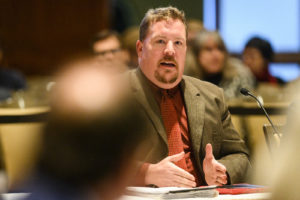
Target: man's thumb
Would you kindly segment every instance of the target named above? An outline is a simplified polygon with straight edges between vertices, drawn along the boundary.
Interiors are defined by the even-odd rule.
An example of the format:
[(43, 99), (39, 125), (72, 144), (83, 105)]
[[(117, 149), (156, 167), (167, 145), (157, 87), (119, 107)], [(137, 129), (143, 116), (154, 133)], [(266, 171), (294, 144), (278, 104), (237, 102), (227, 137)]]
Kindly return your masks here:
[(205, 159), (214, 159), (214, 157), (212, 151), (212, 146), (209, 142), (206, 146), (206, 152)]
[(171, 156), (168, 157), (168, 160), (171, 162), (176, 162), (180, 160), (184, 157), (185, 153), (184, 152), (180, 152), (182, 153), (175, 154)]

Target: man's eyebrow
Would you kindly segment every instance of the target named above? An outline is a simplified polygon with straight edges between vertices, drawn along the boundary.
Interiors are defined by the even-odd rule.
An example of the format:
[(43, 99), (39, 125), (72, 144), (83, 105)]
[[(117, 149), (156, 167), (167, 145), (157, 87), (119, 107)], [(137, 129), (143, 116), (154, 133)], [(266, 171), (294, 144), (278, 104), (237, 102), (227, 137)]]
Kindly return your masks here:
[(178, 37), (174, 38), (177, 40), (181, 40), (185, 41), (186, 39), (183, 37)]
[(160, 38), (164, 38), (165, 40), (166, 36), (161, 35), (157, 35), (153, 37), (153, 39)]
[[(161, 35), (157, 35), (152, 38), (153, 39), (162, 38), (166, 39), (168, 37)], [(180, 40), (184, 41), (187, 40), (183, 37), (176, 37), (175, 40)]]

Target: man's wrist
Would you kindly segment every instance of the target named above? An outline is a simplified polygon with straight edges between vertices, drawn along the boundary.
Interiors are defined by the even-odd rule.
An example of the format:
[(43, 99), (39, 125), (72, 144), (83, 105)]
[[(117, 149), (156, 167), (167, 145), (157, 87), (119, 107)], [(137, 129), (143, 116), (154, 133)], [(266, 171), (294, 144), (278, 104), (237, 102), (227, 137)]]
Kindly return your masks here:
[(137, 182), (136, 180), (137, 185), (141, 185), (143, 186), (147, 185), (146, 180), (146, 174), (148, 170), (150, 163), (142, 163), (140, 167), (137, 174)]
[(147, 164), (144, 169), (145, 171), (144, 181), (145, 185), (152, 185), (153, 183), (151, 180), (151, 172), (150, 174), (151, 170), (152, 166), (153, 168), (153, 164), (147, 163)]

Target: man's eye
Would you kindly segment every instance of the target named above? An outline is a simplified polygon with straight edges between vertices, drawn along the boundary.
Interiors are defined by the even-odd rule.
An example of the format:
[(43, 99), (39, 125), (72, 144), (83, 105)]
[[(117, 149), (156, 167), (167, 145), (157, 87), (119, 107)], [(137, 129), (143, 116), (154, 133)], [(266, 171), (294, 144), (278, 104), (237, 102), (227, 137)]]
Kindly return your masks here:
[(166, 43), (165, 42), (164, 40), (157, 40), (157, 43), (162, 44)]
[(183, 43), (180, 41), (176, 41), (175, 44), (181, 46)]

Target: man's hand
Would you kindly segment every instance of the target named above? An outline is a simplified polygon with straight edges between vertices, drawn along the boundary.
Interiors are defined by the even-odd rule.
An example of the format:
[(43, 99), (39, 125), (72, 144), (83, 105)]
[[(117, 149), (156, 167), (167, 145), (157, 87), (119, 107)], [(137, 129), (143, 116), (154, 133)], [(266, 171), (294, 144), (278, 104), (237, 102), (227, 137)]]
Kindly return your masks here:
[(195, 187), (196, 185), (195, 179), (194, 176), (174, 164), (176, 162), (180, 160), (184, 157), (184, 152), (181, 152), (181, 153), (170, 156), (167, 157), (156, 164), (150, 164), (145, 177), (145, 182), (148, 186), (148, 184), (153, 184), (159, 187)]
[(212, 146), (209, 142), (206, 146), (206, 154), (203, 163), (203, 168), (205, 176), (205, 179), (208, 185), (222, 185), (227, 183), (226, 167), (217, 161), (215, 159), (212, 152)]

